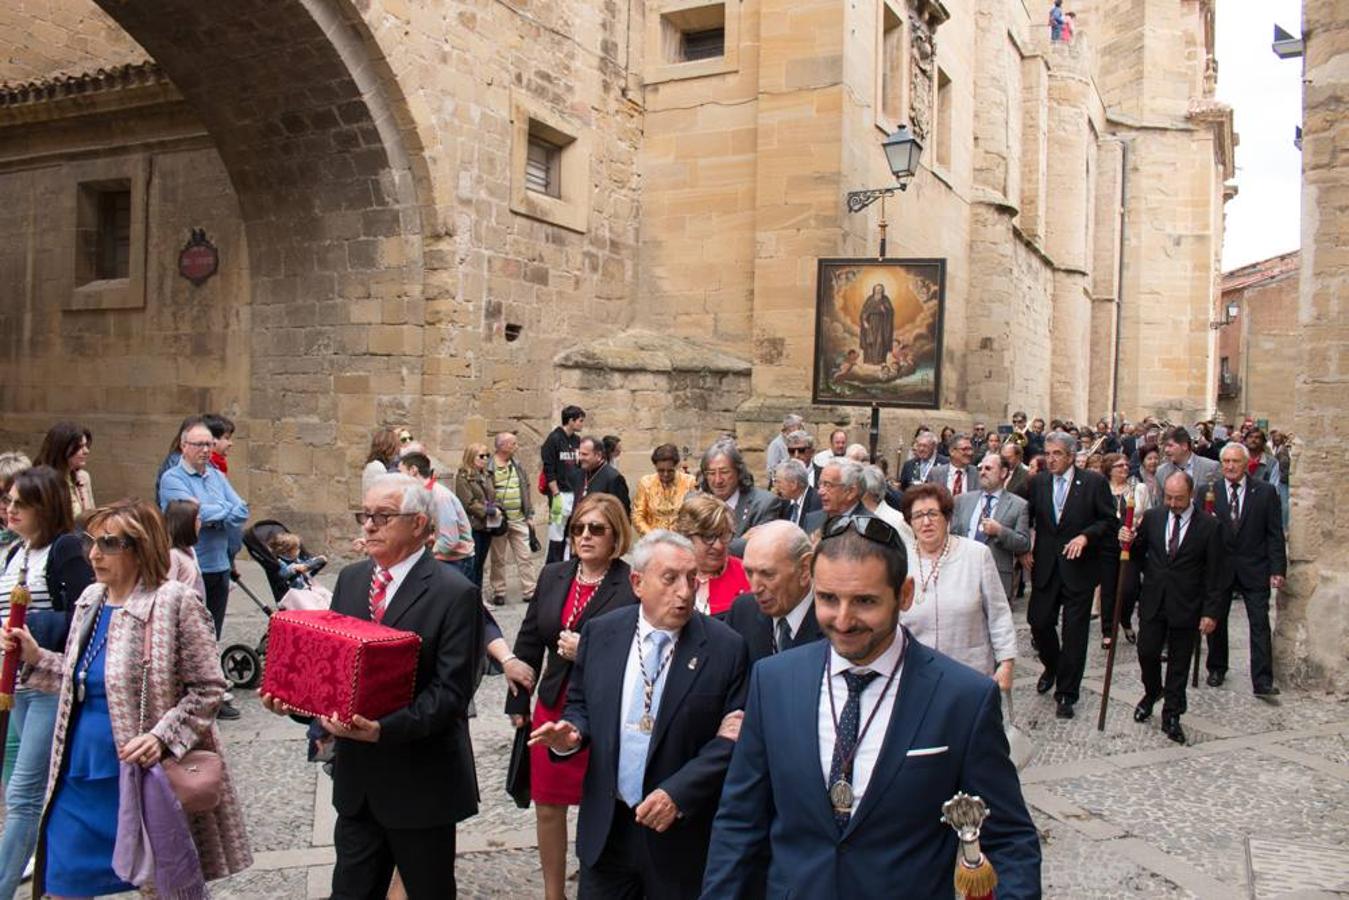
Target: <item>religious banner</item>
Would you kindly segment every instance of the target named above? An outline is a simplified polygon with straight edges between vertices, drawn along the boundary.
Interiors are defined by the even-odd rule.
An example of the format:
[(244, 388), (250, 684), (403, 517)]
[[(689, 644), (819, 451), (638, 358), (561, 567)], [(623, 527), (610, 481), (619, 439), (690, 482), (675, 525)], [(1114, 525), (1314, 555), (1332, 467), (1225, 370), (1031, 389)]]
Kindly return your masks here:
[(939, 406), (945, 275), (945, 259), (888, 259), (881, 261), (874, 259), (821, 259), (818, 265), (813, 403), (935, 409)]

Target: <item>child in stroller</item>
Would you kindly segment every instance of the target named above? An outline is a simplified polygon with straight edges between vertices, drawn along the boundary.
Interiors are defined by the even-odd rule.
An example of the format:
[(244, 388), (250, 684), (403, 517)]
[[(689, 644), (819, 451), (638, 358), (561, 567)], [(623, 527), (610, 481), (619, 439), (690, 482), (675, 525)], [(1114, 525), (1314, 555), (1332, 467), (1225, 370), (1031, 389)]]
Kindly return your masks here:
[(309, 556), (304, 553), (302, 542), (299, 536), (287, 531), (273, 533), (268, 543), (278, 562), (278, 575), (293, 589), (307, 589), (311, 587), (313, 578), (327, 563), (327, 558), (323, 556)]

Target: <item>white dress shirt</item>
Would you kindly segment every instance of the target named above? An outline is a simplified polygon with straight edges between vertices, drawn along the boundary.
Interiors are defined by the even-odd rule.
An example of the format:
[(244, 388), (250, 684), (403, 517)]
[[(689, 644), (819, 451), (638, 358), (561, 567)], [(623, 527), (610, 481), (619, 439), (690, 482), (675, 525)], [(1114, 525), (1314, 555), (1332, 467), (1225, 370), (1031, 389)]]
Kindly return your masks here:
[(386, 613), (390, 604), (410, 571), (428, 550), (423, 550), (411, 555), (388, 569), (391, 579), (385, 593), (384, 608)]
[(999, 489), (993, 492), (983, 491), (978, 491), (978, 501), (975, 506), (972, 516), (968, 524), (967, 536), (971, 539), (975, 539), (980, 532), (980, 525), (984, 516), (984, 511), (989, 495), (993, 496), (993, 502), (989, 510), (988, 517), (993, 518), (1003, 491)]
[[(1177, 542), (1177, 548), (1183, 543), (1186, 534), (1192, 517), (1193, 506), (1187, 504), (1181, 516), (1179, 529), (1180, 533)], [(1171, 540), (1171, 532), (1174, 527), (1175, 516), (1171, 510), (1167, 508), (1166, 523), (1165, 546), (1169, 548)]]
[[(830, 677), (822, 676), (820, 695), (818, 701), (818, 738), (822, 771), (827, 785), (832, 765), (835, 741), (834, 709), (841, 715), (847, 700), (847, 687), (841, 673), (850, 670), (861, 672), (873, 671), (879, 674), (863, 691), (860, 698), (859, 742), (854, 755), (851, 782), (855, 799), (853, 811), (860, 805), (887, 733), (902, 676), (902, 666), (895, 673), (893, 683), (880, 699), (888, 677), (900, 660), (905, 638), (902, 630), (898, 630), (890, 647), (868, 666), (855, 666), (830, 647), (828, 669)], [(881, 704), (869, 728), (861, 734), (879, 699)], [(832, 688), (834, 693), (833, 711), (826, 691)]]
[[(624, 675), (620, 723), (624, 722), (633, 701), (633, 691), (644, 690), (644, 681), (642, 671), (642, 654), (646, 649), (647, 635), (656, 630), (663, 630), (672, 640), (665, 651), (672, 659), (681, 633), (656, 628), (647, 621), (644, 612), (639, 611), (637, 637), (630, 649)], [(653, 703), (650, 713), (654, 722), (658, 714), (661, 686), (669, 670), (668, 664), (657, 678), (657, 685), (653, 693)]]
[[(814, 600), (813, 587), (785, 617), (788, 623), (790, 634), (794, 641), (808, 610), (813, 604)], [(773, 635), (777, 633), (778, 622), (784, 617), (772, 617)]]

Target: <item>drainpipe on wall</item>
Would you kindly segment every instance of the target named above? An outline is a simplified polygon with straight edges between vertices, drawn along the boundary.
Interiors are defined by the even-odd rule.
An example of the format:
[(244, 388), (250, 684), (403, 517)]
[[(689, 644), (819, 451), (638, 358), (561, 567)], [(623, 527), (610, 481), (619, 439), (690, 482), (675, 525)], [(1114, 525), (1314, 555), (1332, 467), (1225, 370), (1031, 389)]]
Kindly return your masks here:
[(1117, 260), (1114, 349), (1112, 370), (1111, 397), (1109, 416), (1113, 426), (1115, 413), (1118, 409), (1119, 376), (1122, 341), (1122, 304), (1124, 287), (1127, 193), (1129, 141), (1120, 139), (1121, 153), (1121, 171), (1120, 175), (1121, 191), (1119, 215), (1119, 236)]

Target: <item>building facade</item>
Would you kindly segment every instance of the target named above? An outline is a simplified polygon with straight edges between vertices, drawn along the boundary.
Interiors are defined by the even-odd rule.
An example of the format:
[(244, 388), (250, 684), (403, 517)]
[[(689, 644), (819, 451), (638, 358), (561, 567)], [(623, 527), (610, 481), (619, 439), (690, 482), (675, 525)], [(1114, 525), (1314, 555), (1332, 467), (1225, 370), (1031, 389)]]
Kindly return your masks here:
[[(907, 191), (887, 202), (890, 256), (946, 259), (946, 306), (940, 410), (883, 412), (882, 449), (899, 450), (917, 423), (1006, 422), (1014, 408), (1087, 420), (1114, 410), (1189, 419), (1214, 409), (1222, 211), (1234, 160), (1230, 110), (1214, 101), (1213, 0), (1082, 0), (1072, 43), (1050, 41), (1047, 2), (940, 0), (561, 0), (543, 5), (479, 0), (240, 0), (228, 8), (179, 0), (144, 7), (107, 0), (56, 0), (0, 10), (6, 52), (0, 65), (0, 439), (29, 448), (55, 417), (78, 416), (96, 431), (95, 477), (102, 497), (142, 492), (183, 414), (217, 408), (241, 421), (240, 457), (231, 470), (258, 509), (335, 540), (347, 530), (369, 432), (382, 421), (408, 424), (447, 461), (468, 442), (507, 428), (520, 432), (527, 462), (565, 403), (587, 406), (592, 429), (622, 434), (633, 461), (667, 440), (693, 451), (725, 432), (756, 453), (788, 410), (861, 430), (868, 410), (810, 406), (817, 259), (874, 254), (881, 208), (849, 214), (845, 193), (893, 183), (878, 145), (901, 122), (925, 145), (921, 168)], [(198, 286), (180, 275), (180, 252), (198, 229), (219, 249), (219, 272)]]
[(1218, 320), (1218, 409), (1228, 423), (1240, 422), (1247, 416), (1268, 421), (1271, 427), (1290, 429), (1294, 416), (1294, 390), (1300, 361), (1298, 315), (1300, 253), (1295, 251), (1226, 272), (1222, 282), (1222, 318)]

